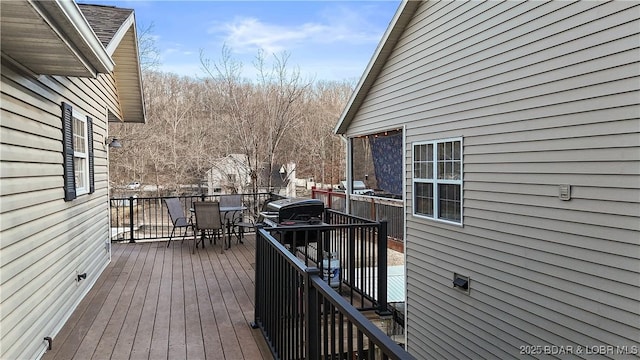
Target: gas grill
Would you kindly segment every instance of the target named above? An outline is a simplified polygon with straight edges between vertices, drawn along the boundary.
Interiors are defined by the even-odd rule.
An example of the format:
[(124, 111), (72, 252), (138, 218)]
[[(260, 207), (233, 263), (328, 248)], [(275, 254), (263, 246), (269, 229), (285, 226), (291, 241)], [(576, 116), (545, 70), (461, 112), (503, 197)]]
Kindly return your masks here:
[(267, 211), (262, 213), (265, 219), (265, 224), (271, 227), (291, 225), (315, 225), (321, 223), (324, 210), (324, 203), (318, 199), (287, 198), (270, 202), (267, 205)]
[(316, 242), (317, 238), (316, 231), (309, 231), (308, 235), (305, 230), (286, 231), (287, 226), (323, 225), (322, 217), (324, 212), (324, 203), (318, 199), (287, 198), (270, 202), (267, 204), (266, 211), (261, 213), (265, 226), (272, 228), (272, 232), (282, 243), (291, 244), (294, 238), (301, 243), (305, 238), (309, 242)]

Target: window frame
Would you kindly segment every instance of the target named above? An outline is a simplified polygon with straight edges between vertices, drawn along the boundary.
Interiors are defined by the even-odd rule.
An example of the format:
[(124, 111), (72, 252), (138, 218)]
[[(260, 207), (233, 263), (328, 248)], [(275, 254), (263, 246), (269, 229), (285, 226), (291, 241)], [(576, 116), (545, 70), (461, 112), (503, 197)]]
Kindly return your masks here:
[[(72, 127), (72, 134), (74, 141), (73, 153), (74, 163), (74, 175), (76, 179), (75, 183), (77, 196), (90, 193), (89, 168), (90, 167), (89, 160), (89, 134), (88, 136), (89, 128), (87, 118), (84, 114), (74, 109), (72, 111), (72, 117), (74, 124)], [(84, 147), (84, 152), (78, 151), (75, 145), (75, 141), (78, 137), (76, 123), (81, 122), (84, 133), (82, 139)], [(82, 181), (78, 181), (77, 177), (78, 173), (78, 169), (75, 164), (75, 160), (79, 160), (83, 165)], [(81, 182), (84, 186), (80, 186)]]
[[(417, 217), (450, 224), (461, 226), (463, 225), (463, 193), (464, 163), (463, 150), (464, 146), (462, 137), (440, 139), (414, 142), (411, 144), (412, 148), (411, 168), (412, 190), (412, 215)], [(459, 161), (460, 168), (459, 173), (459, 179), (451, 179), (439, 178), (438, 165), (438, 150), (439, 144), (454, 143), (459, 141), (459, 160), (455, 159), (452, 161), (456, 162)], [(460, 220), (457, 221), (439, 216), (440, 211), (439, 207), (442, 199), (440, 195), (440, 185), (459, 185), (459, 208)], [(418, 208), (416, 198), (418, 194), (416, 190), (418, 184), (431, 184), (432, 201), (431, 206), (431, 215), (424, 213), (418, 212)], [(432, 146), (432, 151), (431, 158), (422, 159), (418, 159), (418, 147), (423, 145)], [(428, 166), (416, 171), (416, 165), (422, 162), (426, 162)], [(416, 172), (420, 173), (426, 169), (425, 175), (418, 174), (425, 177), (417, 177)], [(454, 154), (456, 149), (452, 148), (451, 150)]]

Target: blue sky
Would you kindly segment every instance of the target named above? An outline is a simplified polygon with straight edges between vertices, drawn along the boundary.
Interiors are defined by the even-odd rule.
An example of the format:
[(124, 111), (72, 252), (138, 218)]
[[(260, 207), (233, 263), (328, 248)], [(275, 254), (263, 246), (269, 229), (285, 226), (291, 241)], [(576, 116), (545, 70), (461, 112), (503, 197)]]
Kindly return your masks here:
[(305, 78), (319, 80), (358, 80), (361, 76), (397, 9), (400, 0), (356, 1), (132, 1), (82, 0), (90, 3), (108, 5), (134, 9), (138, 25), (144, 28), (153, 25), (152, 32), (160, 53), (161, 70), (187, 76), (205, 77), (200, 62), (200, 50), (214, 62), (219, 62), (223, 46), (227, 46), (231, 51), (231, 57), (243, 64), (243, 73), (248, 79), (255, 78), (254, 60), (261, 48), (269, 61), (273, 59), (271, 55), (286, 52), (290, 55), (288, 62), (289, 68), (297, 67)]

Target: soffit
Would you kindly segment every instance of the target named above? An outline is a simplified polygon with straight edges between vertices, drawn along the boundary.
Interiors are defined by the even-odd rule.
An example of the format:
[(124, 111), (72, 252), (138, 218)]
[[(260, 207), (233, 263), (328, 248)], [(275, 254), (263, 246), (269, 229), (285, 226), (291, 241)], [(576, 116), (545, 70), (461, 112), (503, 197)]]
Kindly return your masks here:
[(34, 73), (40, 75), (53, 75), (87, 77), (95, 77), (99, 73), (110, 72), (113, 68), (113, 63), (73, 2), (61, 3), (57, 1), (33, 2), (23, 0), (3, 1), (0, 10), (0, 29), (2, 54)]

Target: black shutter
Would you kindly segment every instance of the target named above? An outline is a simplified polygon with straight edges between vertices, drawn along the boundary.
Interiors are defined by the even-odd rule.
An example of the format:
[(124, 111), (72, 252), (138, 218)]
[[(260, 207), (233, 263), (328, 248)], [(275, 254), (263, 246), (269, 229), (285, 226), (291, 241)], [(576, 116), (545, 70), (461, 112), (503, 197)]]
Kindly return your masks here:
[(89, 173), (89, 193), (95, 193), (95, 181), (94, 162), (94, 158), (93, 135), (93, 125), (91, 117), (87, 117), (87, 132), (88, 150), (87, 148), (88, 153)]
[(73, 136), (73, 125), (72, 108), (70, 105), (63, 102), (62, 109), (63, 151), (64, 181), (65, 201), (70, 201), (76, 198), (76, 186), (75, 182), (74, 159)]

